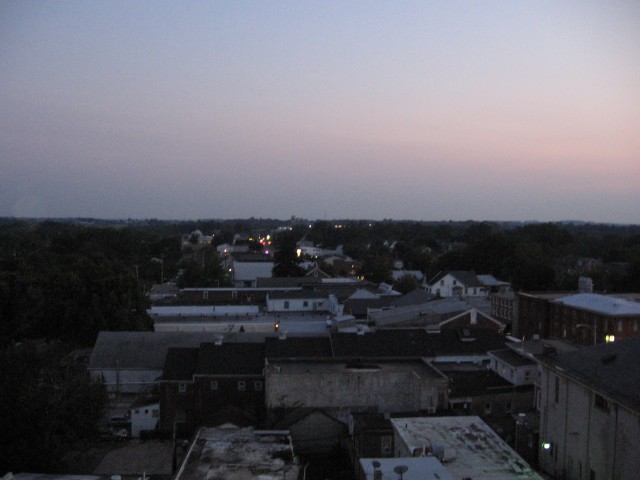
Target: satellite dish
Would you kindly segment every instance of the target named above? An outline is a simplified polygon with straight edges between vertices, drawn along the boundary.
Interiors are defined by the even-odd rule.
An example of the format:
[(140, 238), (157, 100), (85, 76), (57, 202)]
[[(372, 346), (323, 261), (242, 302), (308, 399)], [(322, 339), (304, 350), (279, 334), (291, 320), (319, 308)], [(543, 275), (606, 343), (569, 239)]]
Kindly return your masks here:
[(407, 470), (408, 472), (408, 467), (405, 465), (399, 465), (395, 467), (394, 468), (394, 472), (398, 474), (400, 478), (400, 480), (402, 480), (403, 476), (403, 475)]

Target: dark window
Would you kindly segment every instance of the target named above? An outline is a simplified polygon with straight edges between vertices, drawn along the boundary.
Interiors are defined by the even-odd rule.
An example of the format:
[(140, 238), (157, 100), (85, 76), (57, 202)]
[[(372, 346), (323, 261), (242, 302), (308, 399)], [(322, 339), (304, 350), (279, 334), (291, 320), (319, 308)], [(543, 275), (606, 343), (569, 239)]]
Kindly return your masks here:
[(263, 385), (262, 381), (255, 381), (254, 383), (254, 387), (255, 391), (262, 391), (263, 387)]
[(238, 390), (241, 391), (245, 391), (246, 389), (246, 385), (245, 381), (238, 381)]
[(186, 383), (179, 383), (178, 390), (182, 393), (186, 392)]
[(213, 390), (217, 390), (218, 388), (218, 382), (216, 381), (211, 381), (210, 384), (210, 389)]
[(290, 307), (289, 301), (284, 301), (284, 309), (289, 309)]

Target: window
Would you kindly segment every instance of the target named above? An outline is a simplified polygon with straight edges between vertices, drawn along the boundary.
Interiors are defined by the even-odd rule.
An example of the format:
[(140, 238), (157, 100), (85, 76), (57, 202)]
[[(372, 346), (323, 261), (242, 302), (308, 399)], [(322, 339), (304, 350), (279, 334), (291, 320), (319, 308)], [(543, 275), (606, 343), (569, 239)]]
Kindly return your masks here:
[(208, 299), (209, 297), (209, 292), (207, 291), (203, 291), (203, 299)]
[(394, 438), (390, 435), (385, 435), (380, 437), (381, 447), (381, 452), (383, 456), (390, 456), (392, 452), (392, 438)]
[(633, 331), (636, 332), (638, 331), (639, 324), (638, 320), (634, 320), (633, 325)]
[(441, 280), (440, 283), (441, 286), (444, 286), (444, 280)]
[(263, 385), (262, 381), (255, 381), (254, 384), (254, 390), (257, 391), (262, 391), (263, 387)]
[(144, 415), (148, 415), (149, 412), (148, 409), (145, 409), (144, 413), (146, 414)]
[(524, 380), (526, 381), (530, 381), (530, 371), (528, 370), (527, 369), (524, 373)]
[(513, 403), (511, 402), (507, 402), (505, 408), (505, 409), (507, 413), (511, 413), (513, 410)]
[(186, 383), (179, 383), (178, 387), (178, 391), (181, 393), (187, 392), (186, 391)]
[(210, 390), (214, 391), (217, 390), (218, 390), (218, 382), (216, 381), (211, 381), (210, 384)]
[(246, 382), (244, 381), (238, 381), (237, 388), (238, 386), (238, 391), (245, 391), (246, 389)]
[(488, 415), (489, 413), (490, 415), (492, 410), (492, 406), (491, 402), (486, 402), (484, 408), (484, 413)]
[(290, 304), (289, 301), (284, 301), (284, 309), (288, 309), (290, 308)]
[(622, 332), (623, 330), (623, 322), (624, 321), (620, 320), (618, 322), (618, 332)]
[(303, 301), (303, 307), (308, 307), (308, 301)]

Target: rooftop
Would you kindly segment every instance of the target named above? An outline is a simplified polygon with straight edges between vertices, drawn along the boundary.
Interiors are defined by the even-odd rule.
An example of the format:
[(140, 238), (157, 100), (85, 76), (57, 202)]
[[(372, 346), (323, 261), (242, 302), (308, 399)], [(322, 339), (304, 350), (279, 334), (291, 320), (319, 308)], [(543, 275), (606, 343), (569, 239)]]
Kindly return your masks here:
[(412, 372), (421, 378), (426, 378), (441, 379), (445, 378), (441, 373), (429, 364), (420, 360), (391, 360), (369, 359), (365, 362), (361, 361), (355, 361), (351, 362), (340, 360), (324, 359), (326, 360), (298, 360), (294, 361), (278, 360), (271, 360), (267, 368), (271, 373), (282, 374), (316, 374), (339, 373), (351, 373), (355, 375), (360, 375), (368, 373), (401, 373)]
[[(381, 480), (398, 480), (400, 477), (396, 470), (400, 467), (407, 467), (402, 476), (402, 480), (455, 480), (455, 477), (449, 473), (436, 457), (432, 456), (424, 456), (426, 457), (406, 458), (364, 458), (360, 459), (360, 465), (367, 479), (379, 478)], [(374, 471), (379, 470), (379, 477), (375, 476)], [(374, 462), (377, 462), (377, 468), (374, 468)]]
[(226, 480), (296, 480), (300, 469), (293, 461), (293, 449), (290, 436), (287, 431), (255, 431), (251, 428), (239, 428), (232, 425), (215, 428), (203, 428), (199, 430), (174, 480), (203, 480), (207, 479)]
[(640, 413), (640, 336), (633, 336), (624, 339), (579, 349), (571, 352), (538, 356), (540, 362), (559, 371), (571, 378), (593, 389), (603, 395)]
[(488, 352), (489, 356), (493, 356), (511, 366), (515, 367), (535, 365), (536, 363), (535, 361), (517, 353), (513, 349), (509, 348), (505, 348), (503, 349), (490, 351)]
[(453, 417), (424, 417), (391, 419), (394, 429), (401, 440), (411, 452), (422, 451), (427, 447), (437, 451), (439, 446), (444, 449), (444, 464), (451, 475), (455, 478), (472, 478), (476, 480), (522, 480), (526, 479), (543, 480), (540, 476), (483, 421), (478, 416), (457, 416)]
[(579, 293), (554, 300), (554, 303), (560, 304), (609, 316), (640, 316), (640, 302), (620, 298), (613, 296), (589, 293)]

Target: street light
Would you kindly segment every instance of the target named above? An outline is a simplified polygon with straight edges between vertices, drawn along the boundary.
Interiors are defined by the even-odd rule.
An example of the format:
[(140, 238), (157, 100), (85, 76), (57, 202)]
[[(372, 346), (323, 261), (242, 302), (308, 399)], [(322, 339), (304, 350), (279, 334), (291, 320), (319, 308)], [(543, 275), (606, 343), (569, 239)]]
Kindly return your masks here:
[(589, 325), (585, 324), (577, 324), (576, 323), (575, 328), (577, 328), (581, 327), (589, 329), (593, 334), (593, 344), (596, 345), (597, 343), (597, 325), (594, 321), (594, 325), (593, 327)]

